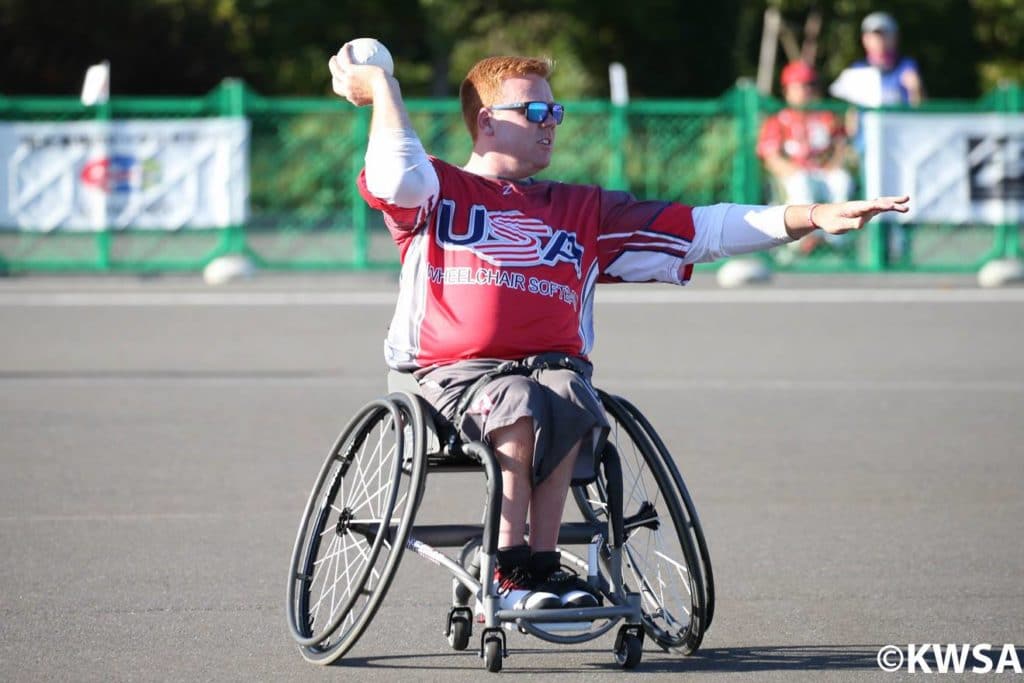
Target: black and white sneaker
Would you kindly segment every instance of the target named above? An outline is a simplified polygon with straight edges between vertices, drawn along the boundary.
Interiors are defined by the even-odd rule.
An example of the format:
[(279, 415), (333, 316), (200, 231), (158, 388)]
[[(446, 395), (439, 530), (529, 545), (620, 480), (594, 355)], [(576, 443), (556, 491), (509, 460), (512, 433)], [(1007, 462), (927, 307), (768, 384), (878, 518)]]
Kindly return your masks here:
[(600, 599), (594, 588), (576, 574), (561, 565), (559, 551), (533, 552), (530, 563), (531, 572), (536, 590), (555, 594), (559, 596), (561, 606), (574, 608), (593, 607), (600, 605)]
[(559, 594), (537, 589), (534, 584), (528, 571), (522, 567), (515, 567), (508, 571), (504, 571), (501, 567), (495, 570), (494, 580), (496, 591), (499, 597), (499, 609), (544, 609), (559, 608), (563, 604)]
[(580, 608), (600, 606), (600, 598), (589, 584), (574, 573), (563, 568), (559, 567), (537, 582), (535, 590), (559, 595), (561, 607)]

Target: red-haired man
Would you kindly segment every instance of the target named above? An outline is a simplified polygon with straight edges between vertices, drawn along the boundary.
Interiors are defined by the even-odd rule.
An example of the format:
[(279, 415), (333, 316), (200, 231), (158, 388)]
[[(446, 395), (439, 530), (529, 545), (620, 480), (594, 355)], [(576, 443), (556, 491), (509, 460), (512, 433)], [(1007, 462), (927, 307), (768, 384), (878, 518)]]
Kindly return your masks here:
[[(554, 98), (547, 79), (552, 65), (546, 60), (518, 57), (492, 57), (475, 64), (461, 86), (462, 113), (474, 142), (470, 158), (461, 168), (427, 155), (411, 124), (396, 79), (377, 66), (353, 64), (348, 45), (329, 62), (335, 92), (358, 106), (373, 105), (365, 168), (358, 189), (371, 207), (381, 210), (402, 258), (399, 298), (385, 346), (389, 367), (413, 373), (427, 399), (471, 438), (483, 438), (495, 449), (502, 470), (504, 492), (495, 578), (506, 607), (588, 606), (598, 603), (585, 582), (560, 568), (556, 542), (570, 482), (594, 477), (594, 455), (609, 427), (589, 380), (594, 286), (599, 282), (656, 281), (685, 284), (695, 263), (784, 244), (819, 227), (835, 233), (858, 229), (880, 211), (906, 211), (906, 197), (835, 204), (766, 207), (723, 204), (695, 208), (668, 201), (638, 201), (627, 193), (534, 178), (549, 165), (565, 110)], [(484, 387), (461, 416), (454, 413), (464, 390), (483, 374), (507, 360), (524, 360), (536, 369), (529, 375), (501, 376)], [(529, 515), (529, 544), (524, 536)]]

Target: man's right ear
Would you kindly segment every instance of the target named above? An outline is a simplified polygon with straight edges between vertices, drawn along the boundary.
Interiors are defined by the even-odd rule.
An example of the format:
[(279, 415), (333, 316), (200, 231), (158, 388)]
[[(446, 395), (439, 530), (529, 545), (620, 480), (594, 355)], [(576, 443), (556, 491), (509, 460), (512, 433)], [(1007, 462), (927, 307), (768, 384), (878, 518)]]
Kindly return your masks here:
[(477, 125), (477, 131), (478, 135), (493, 136), (494, 132), (493, 116), (487, 108), (483, 107), (478, 112), (476, 121)]

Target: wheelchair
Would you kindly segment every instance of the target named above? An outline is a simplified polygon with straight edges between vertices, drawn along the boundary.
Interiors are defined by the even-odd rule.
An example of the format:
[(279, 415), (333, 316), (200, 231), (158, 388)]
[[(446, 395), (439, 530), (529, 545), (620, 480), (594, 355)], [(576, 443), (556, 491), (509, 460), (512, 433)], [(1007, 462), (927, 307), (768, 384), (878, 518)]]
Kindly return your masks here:
[[(614, 660), (625, 670), (640, 664), (645, 636), (666, 651), (688, 656), (697, 650), (714, 617), (715, 594), (710, 557), (693, 501), (670, 453), (647, 419), (628, 400), (597, 390), (612, 429), (597, 459), (597, 479), (585, 484), (573, 483), (567, 505), (578, 507), (580, 521), (562, 522), (558, 542), (563, 564), (578, 571), (603, 599), (598, 607), (552, 609), (500, 609), (493, 582), (502, 491), (499, 466), (487, 443), (467, 441), (420, 396), (413, 377), (391, 372), (388, 396), (367, 403), (340, 433), (320, 471), (303, 512), (292, 552), (287, 589), (287, 614), (290, 630), (305, 660), (322, 665), (336, 663), (359, 641), (379, 609), (406, 549), (447, 570), (452, 574), (452, 599), (445, 621), (445, 635), (452, 649), (465, 651), (473, 638), (474, 623), (479, 626), (478, 651), (488, 671), (499, 672), (509, 652), (505, 631), (519, 631), (559, 645), (588, 642), (619, 626), (613, 645)], [(428, 475), (482, 470), (487, 481), (482, 524), (414, 524)], [(460, 549), (449, 555), (438, 548)]]

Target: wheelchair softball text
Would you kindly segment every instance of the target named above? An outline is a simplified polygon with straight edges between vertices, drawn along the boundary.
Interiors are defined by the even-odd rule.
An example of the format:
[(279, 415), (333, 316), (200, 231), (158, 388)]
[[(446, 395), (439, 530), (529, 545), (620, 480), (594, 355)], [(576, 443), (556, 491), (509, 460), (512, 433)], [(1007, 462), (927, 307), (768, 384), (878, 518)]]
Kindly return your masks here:
[(928, 673), (982, 674), (995, 673), (1009, 673), (1022, 674), (1021, 658), (1016, 645), (1012, 644), (995, 645), (987, 643), (973, 644), (950, 644), (928, 643), (929, 644), (887, 645), (880, 648), (877, 655), (877, 663), (880, 669), (887, 672)]

